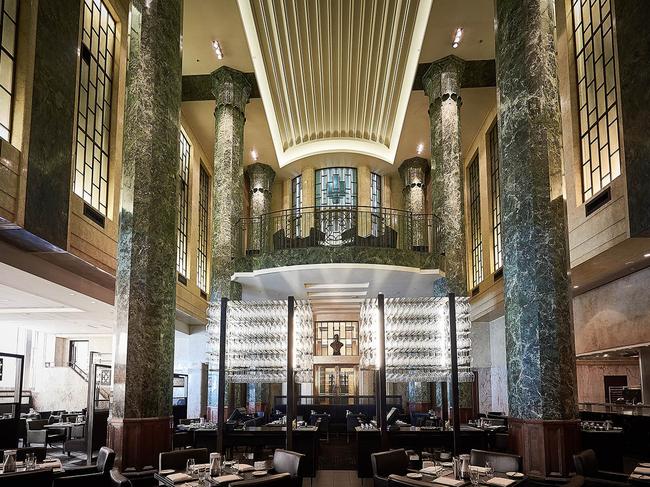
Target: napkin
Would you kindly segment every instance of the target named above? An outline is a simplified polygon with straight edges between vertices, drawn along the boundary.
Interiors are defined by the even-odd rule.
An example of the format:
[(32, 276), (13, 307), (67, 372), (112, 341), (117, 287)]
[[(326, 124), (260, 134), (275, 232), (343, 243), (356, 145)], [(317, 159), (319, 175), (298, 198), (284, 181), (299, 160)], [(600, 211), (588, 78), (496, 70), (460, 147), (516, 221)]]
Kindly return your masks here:
[(506, 487), (516, 482), (515, 480), (497, 477), (492, 477), (494, 478), (490, 479), (486, 482), (484, 482), (488, 485), (493, 485), (499, 487)]
[(191, 476), (181, 472), (177, 473), (171, 474), (166, 477), (170, 480), (174, 483), (185, 482), (193, 479), (192, 478)]
[(224, 475), (216, 477), (215, 477), (211, 480), (215, 481), (218, 484), (223, 483), (227, 483), (239, 480), (242, 480), (242, 477), (232, 474), (228, 474), (230, 475)]
[(443, 468), (439, 466), (428, 466), (421, 469), (420, 472), (423, 473), (434, 475), (438, 474)]
[(472, 470), (478, 471), (480, 473), (487, 473), (489, 469), (487, 467), (473, 466), (468, 467)]
[(636, 473), (646, 475), (650, 475), (650, 468), (646, 467), (639, 467), (639, 466), (635, 468), (634, 473)]
[(435, 479), (432, 482), (452, 487), (459, 487), (465, 485), (466, 482), (463, 480), (456, 480), (452, 478), (448, 477), (439, 477)]
[(253, 471), (254, 469), (254, 467), (250, 465), (246, 464), (236, 464), (232, 466), (232, 468), (239, 471), (240, 472), (244, 472)]

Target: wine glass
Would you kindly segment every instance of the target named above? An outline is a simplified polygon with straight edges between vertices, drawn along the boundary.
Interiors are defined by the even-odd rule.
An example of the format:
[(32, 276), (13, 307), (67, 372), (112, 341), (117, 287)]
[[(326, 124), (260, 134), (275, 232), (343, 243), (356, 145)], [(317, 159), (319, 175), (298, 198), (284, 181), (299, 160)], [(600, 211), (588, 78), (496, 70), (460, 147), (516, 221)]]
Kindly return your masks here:
[(192, 475), (194, 469), (195, 463), (195, 459), (193, 458), (188, 458), (186, 464), (186, 474), (188, 475)]
[(494, 475), (494, 469), (491, 463), (489, 462), (485, 462), (486, 473), (486, 477), (489, 479), (491, 479)]
[(470, 479), (472, 486), (476, 487), (479, 483), (480, 477), (480, 471), (476, 468), (474, 468), (470, 467), (469, 472)]

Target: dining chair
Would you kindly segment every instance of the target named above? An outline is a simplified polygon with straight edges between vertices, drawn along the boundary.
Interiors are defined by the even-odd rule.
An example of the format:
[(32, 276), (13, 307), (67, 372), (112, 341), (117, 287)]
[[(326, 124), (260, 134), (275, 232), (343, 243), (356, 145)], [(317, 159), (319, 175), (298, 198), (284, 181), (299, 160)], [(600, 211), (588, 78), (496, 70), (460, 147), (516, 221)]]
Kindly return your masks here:
[(132, 484), (130, 480), (119, 472), (117, 469), (112, 469), (110, 472), (110, 487), (132, 487)]
[(291, 476), (287, 473), (279, 473), (281, 474), (270, 475), (265, 477), (253, 479), (237, 481), (230, 484), (230, 487), (292, 487)]
[(107, 447), (101, 447), (98, 453), (97, 461), (94, 465), (74, 467), (67, 467), (63, 473), (57, 475), (57, 477), (79, 476), (86, 475), (93, 476), (97, 482), (100, 479), (107, 479), (112, 468), (113, 468), (115, 459), (115, 451)]
[(282, 449), (275, 449), (273, 457), (273, 471), (278, 474), (281, 473), (288, 473), (291, 477), (293, 486), (300, 487), (302, 484), (302, 477), (299, 476), (301, 459), (306, 456), (304, 454)]
[(512, 471), (517, 472), (521, 471), (522, 461), (521, 456), (512, 454), (483, 450), (472, 449), (470, 453), (470, 465), (483, 467), (489, 462), (495, 472), (503, 473)]
[(628, 484), (628, 476), (623, 473), (613, 472), (600, 470), (595, 452), (592, 448), (573, 455), (576, 474), (584, 477), (585, 485), (596, 484), (606, 486), (615, 487)]
[(185, 470), (187, 461), (188, 459), (193, 458), (197, 464), (209, 463), (209, 456), (207, 448), (195, 448), (193, 449), (176, 450), (168, 452), (161, 452), (159, 455), (159, 470), (173, 469), (174, 470)]
[(398, 449), (371, 454), (371, 462), (373, 473), (374, 487), (388, 487), (388, 478), (391, 474), (404, 475), (407, 473), (409, 462), (409, 457), (404, 449)]

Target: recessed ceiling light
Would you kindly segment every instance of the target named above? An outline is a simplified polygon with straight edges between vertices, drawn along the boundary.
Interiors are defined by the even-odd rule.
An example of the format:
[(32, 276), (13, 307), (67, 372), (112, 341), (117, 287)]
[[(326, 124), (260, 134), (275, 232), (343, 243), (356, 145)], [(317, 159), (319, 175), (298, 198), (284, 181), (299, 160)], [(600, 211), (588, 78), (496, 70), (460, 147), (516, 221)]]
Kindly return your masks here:
[(574, 285), (573, 288), (573, 289), (577, 289), (580, 287), (578, 285)]
[(257, 161), (258, 159), (258, 154), (256, 150), (254, 149), (252, 149), (250, 154), (253, 161)]
[(417, 146), (416, 151), (418, 155), (421, 155), (423, 153), (424, 149), (424, 145), (423, 143), (419, 143)]
[(215, 52), (217, 59), (222, 60), (224, 56), (222, 48), (219, 42), (220, 41), (215, 40), (213, 41), (212, 42), (212, 46)]
[(463, 28), (459, 27), (460, 28), (457, 28), (455, 32), (454, 37), (452, 44), (452, 48), (458, 48), (462, 38), (463, 32)]

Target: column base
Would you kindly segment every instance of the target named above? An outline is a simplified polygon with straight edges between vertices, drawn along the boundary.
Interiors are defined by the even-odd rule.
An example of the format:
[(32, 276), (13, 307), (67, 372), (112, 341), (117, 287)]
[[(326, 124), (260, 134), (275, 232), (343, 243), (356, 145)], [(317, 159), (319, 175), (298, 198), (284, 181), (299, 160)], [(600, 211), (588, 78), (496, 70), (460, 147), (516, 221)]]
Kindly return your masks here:
[(149, 418), (113, 418), (108, 421), (108, 446), (116, 452), (115, 466), (121, 471), (131, 468), (139, 471), (149, 467), (158, 468), (158, 459), (161, 452), (171, 451), (173, 447), (173, 416), (165, 416)]
[(523, 470), (528, 476), (536, 478), (568, 477), (569, 473), (574, 470), (572, 455), (579, 450), (580, 440), (579, 420), (530, 420), (514, 418), (508, 418), (511, 450), (521, 456), (523, 460)]

